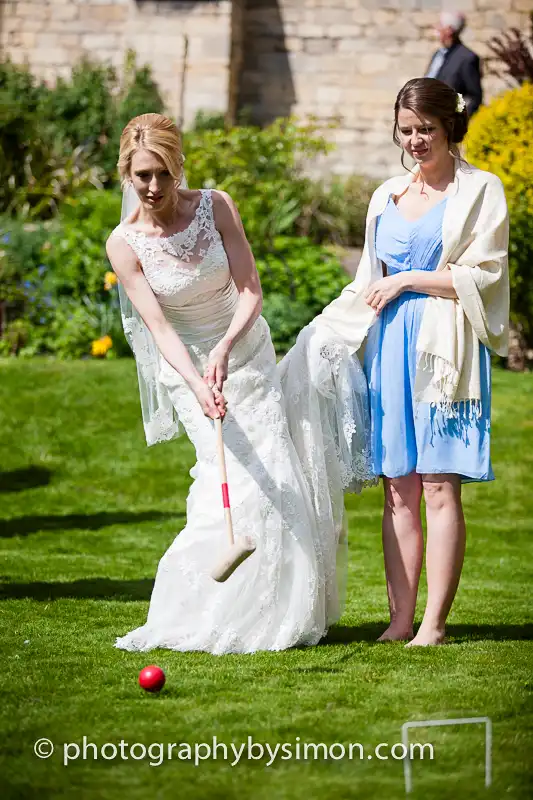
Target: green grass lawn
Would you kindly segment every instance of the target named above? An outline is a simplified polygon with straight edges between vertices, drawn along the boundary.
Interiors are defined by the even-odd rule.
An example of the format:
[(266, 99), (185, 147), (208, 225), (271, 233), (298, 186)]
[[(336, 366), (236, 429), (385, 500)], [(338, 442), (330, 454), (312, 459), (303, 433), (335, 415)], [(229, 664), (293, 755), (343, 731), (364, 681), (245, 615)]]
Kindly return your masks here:
[[(386, 625), (387, 609), (380, 540), (381, 489), (377, 488), (347, 499), (350, 522), (350, 574), (346, 614), (320, 646), (284, 652), (222, 657), (161, 651), (135, 655), (113, 649), (114, 638), (144, 622), (157, 561), (183, 525), (194, 450), (185, 439), (151, 448), (144, 446), (133, 361), (54, 363), (4, 360), (0, 365), (0, 484), (2, 703), (2, 798), (187, 798), (284, 799), (404, 798), (403, 762), (368, 757), (378, 743), (396, 744), (404, 721), (487, 716), (493, 724), (492, 787), (484, 789), (484, 725), (431, 728), (411, 731), (409, 740), (434, 744), (434, 759), (412, 761), (413, 798), (524, 798), (532, 796), (532, 712), (531, 581), (533, 557), (533, 376), (494, 372), (493, 457), (496, 482), (464, 487), (468, 540), (465, 569), (449, 625), (450, 643), (442, 648), (406, 650), (402, 644), (376, 644), (375, 639)], [(214, 735), (222, 743), (290, 743), (293, 759), (242, 759), (234, 767), (219, 754), (194, 766), (183, 748), (156, 767), (147, 759), (87, 757), (63, 765), (62, 743), (82, 743), (84, 736), (99, 748), (105, 743), (212, 743)], [(364, 760), (295, 759), (298, 742), (361, 743), (365, 748)], [(153, 662), (165, 668), (168, 683), (160, 695), (147, 695), (136, 685), (139, 669)], [(35, 757), (32, 744), (43, 736), (55, 743), (55, 753), (47, 760)], [(423, 590), (419, 602), (419, 620), (425, 598)]]

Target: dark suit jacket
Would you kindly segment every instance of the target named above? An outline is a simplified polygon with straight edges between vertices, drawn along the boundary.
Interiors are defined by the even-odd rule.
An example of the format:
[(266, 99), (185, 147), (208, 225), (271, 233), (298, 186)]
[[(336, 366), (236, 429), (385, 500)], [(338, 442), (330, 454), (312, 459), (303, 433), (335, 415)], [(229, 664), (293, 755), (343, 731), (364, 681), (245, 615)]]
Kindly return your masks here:
[(459, 41), (448, 50), (443, 63), (436, 77), (449, 85), (463, 95), (470, 115), (474, 113), (482, 103), (481, 69), (479, 57)]

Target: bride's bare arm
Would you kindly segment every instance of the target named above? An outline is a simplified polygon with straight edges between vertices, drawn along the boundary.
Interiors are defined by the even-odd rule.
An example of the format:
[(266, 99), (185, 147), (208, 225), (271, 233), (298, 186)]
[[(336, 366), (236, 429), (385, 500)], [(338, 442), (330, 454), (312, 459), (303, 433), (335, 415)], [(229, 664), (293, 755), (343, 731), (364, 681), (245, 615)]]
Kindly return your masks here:
[(220, 410), (223, 414), (224, 399), (220, 395), (216, 397), (208, 388), (194, 365), (186, 348), (177, 333), (166, 319), (156, 298), (147, 280), (142, 271), (135, 255), (127, 243), (119, 237), (111, 235), (106, 243), (106, 251), (112, 266), (127, 295), (149, 329), (159, 350), (171, 366), (183, 377), (197, 397), (205, 414), (212, 418), (220, 416)]
[(225, 335), (211, 353), (204, 377), (210, 386), (215, 385), (221, 390), (227, 375), (227, 361), (232, 348), (250, 329), (262, 311), (262, 291), (253, 255), (245, 233), (239, 213), (230, 196), (223, 191), (214, 191), (212, 195), (216, 229), (220, 232), (228, 259), (231, 273), (239, 294), (237, 305), (231, 322)]

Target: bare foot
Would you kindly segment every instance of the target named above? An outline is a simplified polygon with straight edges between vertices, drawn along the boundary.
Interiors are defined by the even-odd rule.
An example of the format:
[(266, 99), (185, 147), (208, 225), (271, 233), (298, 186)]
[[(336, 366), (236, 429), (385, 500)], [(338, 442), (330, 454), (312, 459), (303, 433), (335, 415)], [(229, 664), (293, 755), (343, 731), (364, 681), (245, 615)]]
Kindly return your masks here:
[(399, 641), (408, 640), (413, 637), (413, 628), (408, 629), (400, 627), (396, 624), (391, 624), (377, 640), (378, 642)]
[(415, 637), (405, 645), (405, 647), (420, 646), (432, 646), (445, 644), (445, 634), (444, 630), (434, 629), (429, 629), (425, 632), (421, 627)]

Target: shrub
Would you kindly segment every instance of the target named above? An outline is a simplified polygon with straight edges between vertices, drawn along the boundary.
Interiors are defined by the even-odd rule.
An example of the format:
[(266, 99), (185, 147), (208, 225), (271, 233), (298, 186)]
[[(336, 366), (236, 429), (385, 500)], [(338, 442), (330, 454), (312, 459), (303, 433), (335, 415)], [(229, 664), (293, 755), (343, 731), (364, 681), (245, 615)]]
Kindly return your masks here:
[(278, 237), (274, 240), (272, 250), (258, 258), (257, 264), (264, 295), (264, 315), (269, 323), (275, 348), (279, 352), (286, 352), (294, 342), (299, 331), (319, 313), (330, 302), (338, 295), (349, 280), (333, 250), (313, 244), (303, 237)]
[[(59, 220), (29, 228), (9, 220), (10, 231), (4, 225), (4, 261), (10, 271), (2, 285), (4, 293), (12, 292), (9, 317), (4, 324), (1, 352), (29, 355), (52, 353), (61, 358), (89, 355), (93, 340), (109, 335), (114, 343), (109, 355), (125, 355), (130, 353), (122, 332), (116, 286), (106, 286), (106, 273), (109, 268), (103, 243), (120, 215), (121, 194), (94, 190), (65, 204)], [(348, 280), (333, 249), (314, 244), (304, 237), (279, 237), (263, 244), (257, 263), (265, 297), (265, 315), (270, 324), (276, 348), (282, 353), (291, 346), (299, 330), (339, 293)]]
[(256, 254), (269, 247), (274, 236), (295, 232), (295, 222), (302, 214), (311, 181), (302, 174), (301, 163), (327, 151), (328, 146), (313, 126), (299, 127), (291, 120), (278, 120), (262, 129), (251, 126), (236, 127), (228, 130), (204, 128), (191, 131), (184, 135), (185, 169), (190, 187), (214, 187), (228, 192), (238, 205), (249, 238), (254, 244)]
[(378, 183), (370, 179), (354, 175), (345, 180), (335, 177), (330, 185), (318, 182), (310, 184), (302, 215), (298, 221), (298, 227), (301, 233), (318, 243), (333, 242), (341, 246), (360, 247), (364, 246), (365, 224), (369, 201)]
[(299, 126), (295, 120), (280, 119), (262, 129), (248, 125), (227, 129), (215, 118), (198, 115), (196, 128), (184, 134), (185, 170), (190, 187), (214, 187), (227, 191), (238, 205), (246, 231), (257, 256), (269, 251), (273, 238), (280, 235), (296, 236), (303, 235), (315, 243), (331, 242), (346, 246), (362, 246), (364, 239), (366, 211), (375, 183), (368, 179), (355, 176), (345, 181), (336, 178), (331, 185), (312, 180), (304, 174), (303, 166), (331, 148), (313, 123)]
[[(364, 184), (358, 179), (334, 185), (331, 192), (326, 186), (312, 182), (302, 171), (303, 162), (327, 151), (328, 146), (313, 126), (300, 127), (290, 120), (279, 120), (266, 128), (242, 127), (230, 130), (201, 123), (199, 128), (185, 135), (186, 168), (191, 186), (214, 186), (229, 191), (238, 204), (256, 259), (265, 295), (265, 315), (271, 324), (274, 343), (281, 352), (291, 345), (298, 331), (338, 294), (348, 280), (334, 251), (322, 243), (332, 240), (341, 243), (359, 242), (362, 234), (366, 202), (358, 188)], [(104, 275), (108, 267), (103, 243), (120, 216), (121, 194), (118, 188), (113, 191), (84, 191), (64, 196), (57, 220), (20, 231), (27, 239), (24, 259), (16, 253), (15, 236), (5, 249), (12, 264), (8, 282), (19, 299), (11, 304), (10, 317), (4, 328), (4, 350), (28, 355), (40, 352), (51, 352), (64, 358), (89, 353), (93, 341), (111, 336), (114, 346), (106, 353), (128, 352), (122, 335), (114, 287), (105, 289)], [(111, 74), (104, 66), (94, 70), (86, 64), (74, 73), (72, 84), (62, 84), (47, 113), (70, 115), (71, 125), (66, 128), (74, 144), (84, 127), (80, 122), (82, 90), (90, 91), (89, 73), (94, 78), (96, 99), (87, 100), (87, 129), (92, 139), (109, 118), (106, 110), (97, 106), (104, 103)], [(140, 96), (144, 84), (150, 90), (148, 72), (141, 82), (137, 74), (135, 85)], [(134, 112), (126, 102), (121, 111), (129, 118)], [(109, 307), (116, 310), (114, 319), (108, 315)]]
[(105, 239), (120, 216), (121, 199), (119, 192), (93, 191), (64, 204), (60, 220), (29, 226), (5, 217), (2, 223), (3, 257), (0, 263), (0, 308), (4, 308), (0, 345), (0, 352), (27, 355), (51, 353), (62, 358), (90, 355), (92, 341), (109, 334), (113, 341), (112, 356), (130, 353), (122, 332), (116, 286), (106, 287), (105, 275), (109, 268), (104, 247)]
[(163, 101), (147, 67), (137, 68), (134, 53), (128, 52), (121, 78), (112, 67), (84, 60), (75, 66), (69, 79), (58, 79), (56, 86), (49, 88), (40, 83), (25, 69), (6, 62), (0, 64), (0, 146), (5, 156), (0, 162), (0, 212), (17, 213), (29, 219), (45, 219), (55, 213), (64, 198), (74, 196), (88, 188), (117, 183), (116, 168), (120, 135), (124, 126), (130, 118), (146, 111), (163, 111)]
[(533, 152), (531, 146), (533, 138), (533, 84), (526, 83), (522, 86), (506, 92), (495, 98), (490, 105), (481, 108), (472, 119), (466, 140), (466, 153), (469, 161), (480, 168), (497, 174), (503, 182), (510, 206), (514, 208), (520, 198), (526, 197), (533, 212)]
[(164, 108), (163, 100), (147, 66), (137, 67), (134, 51), (127, 51), (121, 77), (110, 65), (93, 63), (85, 58), (74, 67), (68, 80), (59, 79), (56, 85), (41, 102), (40, 110), (48, 135), (57, 142), (61, 152), (66, 153), (78, 147), (86, 148), (89, 153), (89, 163), (102, 169), (104, 182), (115, 182), (120, 136), (125, 125), (131, 118), (147, 111), (162, 112)]
[[(520, 84), (533, 80), (533, 12), (530, 12), (530, 31), (526, 34), (516, 28), (511, 29), (493, 37), (489, 42), (489, 48), (492, 52), (505, 66), (505, 77), (510, 77)], [(494, 70), (495, 74), (499, 74), (499, 70)]]
[[(25, 332), (31, 313), (38, 319), (44, 319), (44, 311), (37, 299), (36, 287), (40, 285), (41, 275), (44, 268), (41, 262), (42, 246), (48, 234), (44, 225), (34, 226), (28, 230), (21, 222), (4, 217), (0, 222), (0, 338), (8, 339), (8, 343), (4, 342), (2, 351), (16, 352), (25, 338)], [(21, 318), (27, 318), (24, 326), (14, 323)]]
[(478, 167), (492, 172), (499, 176), (505, 187), (510, 213), (510, 243), (509, 256), (511, 291), (511, 322), (524, 333), (529, 343), (533, 343), (533, 154), (531, 146), (533, 135), (533, 85), (525, 83), (521, 87), (504, 93), (493, 100), (490, 105), (479, 110), (471, 122), (466, 141), (466, 153), (469, 161)]
[[(3, 156), (0, 160), (0, 211), (8, 206), (14, 190), (25, 183), (25, 166), (28, 157), (32, 152), (36, 112), (42, 95), (47, 89), (37, 85), (35, 79), (26, 68), (15, 66), (8, 61), (0, 64), (0, 152)], [(37, 150), (33, 156), (38, 158), (40, 154)]]

